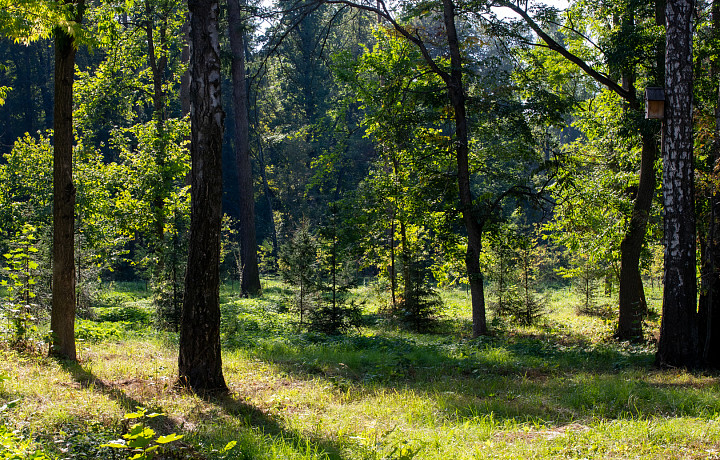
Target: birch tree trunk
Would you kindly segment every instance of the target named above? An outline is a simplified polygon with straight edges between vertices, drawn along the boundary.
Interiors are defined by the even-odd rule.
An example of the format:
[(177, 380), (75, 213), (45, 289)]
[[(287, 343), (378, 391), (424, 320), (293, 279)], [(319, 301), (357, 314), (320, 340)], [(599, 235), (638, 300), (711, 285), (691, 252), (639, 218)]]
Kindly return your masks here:
[(663, 137), (663, 181), (665, 249), (664, 289), (662, 321), (656, 361), (659, 366), (694, 367), (698, 365), (698, 352), (696, 262), (693, 153), (692, 100), (693, 96), (692, 43), (691, 19), (694, 6), (693, 0), (668, 0), (666, 6), (666, 53), (665, 94), (666, 102)]

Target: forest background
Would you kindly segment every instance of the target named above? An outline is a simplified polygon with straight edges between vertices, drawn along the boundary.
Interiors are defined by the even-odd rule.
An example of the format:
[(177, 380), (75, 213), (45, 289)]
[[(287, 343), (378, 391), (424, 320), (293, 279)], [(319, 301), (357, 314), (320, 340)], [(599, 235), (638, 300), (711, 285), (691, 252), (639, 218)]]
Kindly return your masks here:
[[(27, 363), (67, 374), (63, 379), (111, 398), (141, 424), (118, 426), (117, 417), (78, 416), (73, 423), (54, 413), (50, 425), (75, 434), (54, 440), (62, 454), (172, 455), (249, 458), (278, 455), (390, 458), (443, 455), (450, 444), (479, 457), (500, 433), (551, 433), (503, 440), (494, 455), (514, 456), (525, 448), (546, 454), (588, 452), (587, 442), (609, 418), (619, 422), (596, 450), (604, 458), (640, 448), (649, 455), (667, 456), (668, 438), (627, 439), (625, 422), (645, 431), (684, 422), (689, 455), (716, 454), (716, 383), (712, 373), (718, 367), (718, 193), (718, 6), (713, 2), (572, 2), (566, 9), (506, 2), (285, 2), (262, 4), (141, 0), (112, 3), (5, 2), (0, 17), (0, 150), (0, 253), (4, 254), (2, 318), (7, 369), (3, 415), (7, 448), (53, 456), (49, 435), (16, 429), (42, 426), (21, 413), (11, 395), (29, 397), (18, 378)], [(433, 368), (471, 388), (455, 403), (450, 441), (430, 441), (411, 427), (350, 431), (326, 420), (303, 421), (273, 413), (276, 388), (248, 405), (212, 397), (245, 384), (224, 382), (221, 349), (248, 354), (231, 358), (231, 370), (251, 358), (298, 367), (303, 383), (338, 382), (331, 401), (357, 389), (376, 399), (391, 389), (437, 391)], [(163, 398), (186, 398), (183, 387), (200, 395), (197, 407), (221, 406), (229, 423), (244, 423), (245, 438), (185, 426), (205, 418), (181, 408), (183, 423), (173, 423)], [(545, 382), (618, 367), (602, 397), (558, 402), (562, 388), (551, 391)], [(155, 348), (153, 379), (112, 370), (137, 355), (136, 345)], [(665, 122), (646, 118), (645, 88), (665, 87)], [(555, 401), (538, 413), (516, 403), (514, 393), (530, 395), (534, 384), (539, 399)], [(519, 373), (530, 388), (509, 390), (501, 407), (494, 407), (495, 390)], [(472, 422), (481, 443), (466, 448), (453, 431)], [(659, 385), (678, 385), (678, 401), (659, 403), (651, 393)], [(657, 371), (652, 382), (637, 376), (653, 364), (691, 371)], [(98, 376), (88, 364), (98, 359), (115, 363)], [(103, 348), (116, 341), (122, 352), (100, 359)], [(335, 355), (342, 348), (360, 355), (354, 364)], [(62, 361), (44, 361), (38, 354), (48, 350)], [(178, 363), (169, 364), (168, 351), (180, 349)], [(109, 442), (112, 431), (122, 430), (124, 438)], [(256, 370), (240, 382), (262, 380)], [(147, 398), (148, 385), (165, 385)], [(614, 379), (636, 382), (622, 387)]]

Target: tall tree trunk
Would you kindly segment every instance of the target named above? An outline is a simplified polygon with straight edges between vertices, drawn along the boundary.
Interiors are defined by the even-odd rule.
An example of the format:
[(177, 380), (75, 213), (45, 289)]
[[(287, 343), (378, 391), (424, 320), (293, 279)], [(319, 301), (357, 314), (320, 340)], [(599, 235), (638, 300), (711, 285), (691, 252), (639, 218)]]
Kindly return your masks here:
[(260, 171), (263, 188), (263, 192), (267, 203), (270, 222), (272, 247), (273, 270), (277, 269), (278, 246), (277, 227), (275, 222), (274, 209), (272, 194), (267, 177), (267, 168), (264, 156), (264, 150), (261, 142), (258, 144), (259, 148), (259, 155)]
[[(703, 286), (699, 304), (699, 336), (701, 357), (704, 365), (714, 368), (720, 368), (720, 265), (720, 211), (720, 191), (717, 185), (712, 185), (709, 203), (709, 212), (707, 234), (702, 252), (703, 258), (702, 282)], [(715, 137), (713, 145), (710, 165), (712, 176), (717, 175), (720, 170), (720, 85), (718, 85), (715, 110)], [(712, 6), (713, 37), (717, 39), (720, 35), (720, 1), (714, 0)], [(711, 69), (712, 77), (717, 79), (720, 75), (720, 64), (715, 60)]]
[(666, 7), (666, 64), (665, 81), (666, 103), (664, 127), (663, 170), (663, 191), (665, 215), (664, 227), (665, 235), (665, 256), (663, 313), (656, 361), (658, 365), (665, 366), (694, 367), (698, 365), (698, 354), (696, 266), (692, 113), (693, 78), (692, 59), (692, 37), (691, 18), (695, 3), (691, 0), (668, 0)]
[(450, 53), (451, 71), (445, 82), (448, 88), (451, 104), (454, 110), (455, 130), (455, 147), (458, 172), (458, 184), (463, 221), (468, 235), (468, 245), (466, 255), (466, 265), (470, 286), (471, 294), (473, 329), (473, 337), (487, 334), (483, 278), (479, 261), (482, 245), (481, 239), (482, 229), (475, 216), (472, 195), (470, 187), (468, 129), (466, 113), (466, 97), (464, 93), (462, 78), (462, 61), (455, 23), (455, 7), (452, 0), (443, 0), (444, 20)]
[(649, 215), (651, 210), (652, 200), (655, 190), (655, 161), (657, 150), (655, 137), (650, 129), (642, 129), (642, 147), (639, 184), (629, 226), (620, 246), (621, 257), (619, 295), (619, 321), (617, 335), (619, 340), (639, 341), (643, 339), (642, 320), (647, 308), (639, 266), (642, 247), (644, 243)]
[[(76, 360), (76, 352), (74, 332), (76, 303), (75, 299), (74, 214), (76, 190), (72, 180), (72, 164), (74, 137), (72, 121), (74, 70), (76, 47), (74, 37), (58, 26), (55, 30), (55, 85), (54, 120), (53, 199), (53, 270), (51, 328), (53, 332), (51, 354), (65, 359)], [(80, 0), (74, 6), (75, 22), (81, 22), (84, 1)]]
[(238, 196), (240, 207), (240, 238), (242, 271), (241, 290), (244, 295), (257, 295), (261, 290), (258, 262), (255, 222), (254, 195), (249, 143), (249, 131), (248, 102), (246, 86), (245, 49), (242, 18), (238, 0), (228, 0), (229, 24), (229, 34), (232, 57), (232, 68), (235, 140), (235, 150), (236, 166), (238, 177)]
[(180, 86), (180, 94), (181, 112), (184, 117), (190, 113), (190, 71), (189, 67), (190, 55), (190, 35), (189, 37), (190, 29), (189, 17), (183, 24), (181, 30), (184, 39), (181, 51), (181, 62), (184, 64), (188, 64), (188, 68), (181, 77)]
[(406, 228), (404, 217), (399, 218), (401, 245), (401, 251), (400, 251), (402, 266), (403, 288), (403, 297), (404, 309), (406, 312), (408, 308), (415, 308), (417, 298), (413, 297), (413, 293), (417, 292), (417, 287), (412, 284), (417, 280), (414, 280), (411, 274), (411, 256), (408, 244)]
[(197, 392), (226, 392), (227, 388), (223, 375), (220, 342), (219, 275), (222, 190), (222, 163), (221, 159), (224, 115), (222, 108), (220, 91), (221, 71), (219, 51), (218, 14), (219, 9), (217, 0), (189, 0), (190, 23), (191, 153), (192, 166), (191, 179), (191, 224), (183, 310), (180, 331), (179, 354), (179, 383)]
[[(157, 44), (154, 32), (154, 10), (150, 2), (146, 1), (145, 6), (146, 20), (145, 29), (147, 40), (148, 60), (152, 74), (153, 86), (153, 115), (156, 131), (156, 138), (154, 142), (155, 152), (155, 161), (161, 173), (161, 182), (154, 185), (154, 194), (152, 206), (153, 222), (155, 233), (155, 250), (158, 255), (158, 264), (155, 274), (160, 275), (163, 268), (163, 248), (165, 220), (164, 205), (167, 192), (167, 176), (164, 172), (167, 147), (167, 141), (165, 135), (165, 96), (163, 88), (165, 70), (167, 65), (166, 44), (166, 24), (161, 27), (159, 40)], [(160, 56), (157, 55), (157, 45), (160, 45)]]

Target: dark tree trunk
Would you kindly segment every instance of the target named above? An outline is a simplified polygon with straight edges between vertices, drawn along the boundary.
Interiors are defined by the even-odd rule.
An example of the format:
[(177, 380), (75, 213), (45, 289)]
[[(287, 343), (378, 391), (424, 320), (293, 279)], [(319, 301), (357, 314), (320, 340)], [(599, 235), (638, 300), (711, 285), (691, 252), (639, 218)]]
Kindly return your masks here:
[[(154, 30), (153, 7), (148, 0), (145, 5), (147, 20), (145, 27), (148, 51), (148, 60), (152, 74), (153, 86), (153, 116), (156, 128), (155, 153), (155, 161), (162, 172), (165, 165), (167, 142), (165, 136), (165, 95), (163, 90), (164, 76), (167, 64), (166, 45), (166, 35), (165, 24), (160, 30), (159, 42), (156, 44)], [(156, 271), (158, 275), (163, 271), (163, 247), (165, 220), (164, 204), (167, 193), (166, 174), (162, 173), (160, 183), (154, 185), (154, 194), (152, 207), (155, 235), (155, 250), (159, 256)], [(156, 45), (160, 46), (160, 57), (157, 56)]]
[(411, 272), (411, 256), (408, 244), (405, 220), (404, 222), (404, 216), (399, 219), (401, 248), (400, 252), (402, 265), (403, 289), (403, 300), (406, 310), (409, 306), (414, 308), (415, 300), (412, 293), (416, 291), (417, 287), (412, 285), (415, 280), (412, 279)]
[(189, 34), (190, 26), (189, 19), (186, 19), (181, 29), (181, 33), (183, 34), (183, 46), (181, 50), (181, 62), (184, 64), (188, 64), (188, 68), (181, 77), (180, 88), (180, 99), (182, 116), (187, 116), (190, 112), (190, 71), (189, 67), (190, 53), (190, 48), (189, 43), (190, 39)]
[(397, 283), (395, 255), (395, 210), (392, 208), (391, 215), (391, 221), (388, 239), (388, 243), (390, 251), (390, 263), (389, 270), (391, 294), (391, 299), (392, 311), (395, 312), (397, 308), (397, 298), (396, 294), (397, 288)]
[[(700, 351), (703, 364), (712, 368), (720, 368), (720, 266), (720, 202), (720, 191), (717, 185), (713, 183), (709, 200), (707, 235), (701, 252), (703, 256), (702, 282), (703, 286), (699, 304), (699, 333)], [(718, 87), (715, 110), (715, 136), (710, 163), (711, 169), (715, 175), (720, 165), (720, 87)], [(720, 35), (720, 2), (715, 0), (712, 7), (713, 36), (717, 39)], [(718, 78), (720, 71), (718, 64), (714, 64), (712, 70), (712, 77)]]
[(259, 144), (259, 155), (260, 171), (264, 194), (267, 204), (271, 230), (273, 269), (274, 271), (277, 267), (278, 246), (277, 227), (275, 221), (273, 200), (272, 198), (272, 194), (267, 177), (267, 170), (262, 143), (261, 141)]
[(238, 179), (238, 195), (240, 211), (240, 238), (242, 271), (241, 290), (244, 295), (257, 295), (261, 290), (258, 264), (255, 225), (254, 192), (249, 144), (249, 133), (248, 102), (246, 87), (245, 52), (242, 17), (238, 0), (228, 0), (229, 24), (229, 35), (232, 54), (232, 70), (235, 135), (235, 154)]
[[(53, 126), (54, 130), (53, 189), (53, 270), (51, 328), (53, 332), (51, 354), (65, 359), (76, 360), (76, 352), (74, 332), (76, 303), (75, 299), (74, 214), (76, 190), (72, 180), (72, 164), (74, 139), (72, 118), (74, 71), (76, 49), (74, 37), (58, 26), (55, 30), (55, 93)], [(75, 21), (80, 22), (84, 5), (82, 0), (75, 7)]]
[(218, 33), (218, 0), (189, 0), (190, 32), (191, 157), (192, 161), (191, 184), (191, 224), (183, 310), (181, 322), (179, 350), (179, 383), (197, 392), (226, 392), (227, 388), (222, 371), (220, 340), (219, 278), (222, 183), (222, 166), (221, 157), (224, 114), (221, 105), (220, 82), (221, 78)]
[(454, 110), (455, 130), (455, 144), (460, 202), (463, 219), (468, 236), (468, 246), (466, 256), (466, 265), (471, 293), (473, 332), (474, 337), (487, 334), (483, 280), (479, 259), (482, 248), (481, 238), (482, 230), (475, 216), (470, 184), (468, 130), (466, 111), (466, 101), (462, 79), (462, 62), (459, 43), (455, 25), (455, 7), (452, 0), (443, 0), (444, 19), (450, 53), (451, 71), (444, 81), (447, 85), (451, 104)]
[(647, 311), (647, 306), (639, 266), (642, 247), (644, 243), (652, 201), (655, 190), (655, 159), (657, 155), (656, 139), (651, 130), (642, 129), (642, 147), (640, 173), (637, 196), (634, 205), (629, 226), (620, 247), (621, 256), (619, 298), (619, 322), (617, 336), (619, 340), (639, 341), (643, 339), (642, 320)]
[(666, 7), (666, 66), (665, 79), (666, 105), (663, 138), (663, 191), (665, 215), (664, 227), (665, 235), (665, 258), (663, 312), (656, 362), (660, 366), (693, 367), (698, 365), (697, 301), (693, 153), (692, 102), (693, 89), (692, 50), (692, 35), (691, 20), (694, 4), (692, 0), (668, 0)]

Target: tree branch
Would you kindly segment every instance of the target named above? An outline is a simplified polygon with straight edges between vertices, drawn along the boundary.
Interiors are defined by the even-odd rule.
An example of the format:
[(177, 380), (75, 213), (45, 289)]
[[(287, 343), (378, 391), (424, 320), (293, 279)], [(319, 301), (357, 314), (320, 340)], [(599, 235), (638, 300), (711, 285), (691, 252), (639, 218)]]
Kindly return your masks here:
[(497, 5), (508, 8), (523, 18), (530, 28), (552, 49), (582, 69), (586, 74), (611, 90), (630, 103), (636, 103), (635, 97), (631, 92), (624, 89), (606, 75), (595, 70), (582, 59), (569, 51), (546, 33), (528, 14), (525, 10), (507, 0), (496, 0)]

